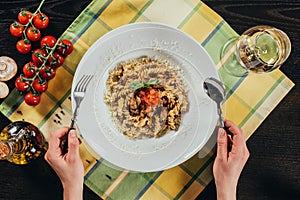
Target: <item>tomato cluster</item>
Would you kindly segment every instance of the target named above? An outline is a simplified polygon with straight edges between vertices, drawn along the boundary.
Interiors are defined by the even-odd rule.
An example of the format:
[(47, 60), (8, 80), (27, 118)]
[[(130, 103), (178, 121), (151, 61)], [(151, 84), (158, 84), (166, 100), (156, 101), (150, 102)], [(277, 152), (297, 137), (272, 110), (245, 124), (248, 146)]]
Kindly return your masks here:
[(22, 92), (26, 92), (24, 98), (25, 102), (29, 105), (35, 105), (39, 104), (40, 100), (40, 95), (47, 90), (49, 81), (54, 78), (56, 73), (56, 69), (62, 65), (66, 56), (73, 52), (73, 44), (68, 40), (64, 39), (58, 40), (53, 36), (48, 35), (43, 37), (40, 42), (40, 48), (33, 51), (32, 54), (32, 61), (25, 64), (23, 68), (23, 73), (15, 80), (15, 85), (18, 90)]
[(29, 53), (32, 47), (31, 42), (35, 42), (39, 40), (41, 37), (41, 33), (40, 29), (44, 29), (48, 26), (49, 22), (49, 18), (46, 14), (41, 12), (39, 9), (35, 12), (33, 13), (27, 10), (23, 9), (19, 12), (18, 17), (18, 21), (16, 21), (10, 25), (10, 34), (16, 37), (22, 37), (22, 39), (21, 39), (17, 42), (16, 47), (19, 52), (23, 54)]
[(73, 44), (69, 40), (63, 39), (58, 39), (53, 36), (48, 35), (41, 38), (41, 33), (40, 29), (45, 29), (49, 23), (49, 17), (40, 11), (40, 9), (45, 0), (42, 0), (37, 10), (33, 13), (27, 10), (23, 9), (18, 13), (18, 20), (10, 25), (10, 34), (16, 37), (22, 37), (22, 39), (17, 42), (16, 47), (19, 52), (23, 54), (29, 53), (32, 47), (30, 43), (39, 41), (40, 48), (33, 50), (31, 56), (32, 60), (24, 65), (20, 76), (15, 81), (15, 85), (18, 90), (25, 93), (24, 100), (29, 105), (35, 105), (39, 104), (41, 98), (41, 94), (47, 90), (49, 81), (55, 77), (56, 69), (62, 65), (66, 56), (70, 54), (73, 50)]

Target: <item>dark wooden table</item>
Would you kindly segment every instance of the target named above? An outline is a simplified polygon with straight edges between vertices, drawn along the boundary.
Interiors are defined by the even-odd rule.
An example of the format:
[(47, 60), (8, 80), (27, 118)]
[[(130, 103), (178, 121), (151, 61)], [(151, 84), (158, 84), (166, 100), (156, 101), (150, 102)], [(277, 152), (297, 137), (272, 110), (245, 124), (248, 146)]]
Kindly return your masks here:
[[(271, 0), (257, 1), (242, 0), (238, 1), (221, 1), (205, 0), (204, 2), (218, 13), (240, 34), (249, 27), (263, 24), (272, 25), (284, 30), (290, 37), (292, 44), (292, 53), (281, 69), (296, 85), (291, 91), (266, 119), (247, 142), (251, 156), (240, 178), (238, 189), (238, 199), (260, 200), (289, 199), (300, 199), (300, 119), (299, 115), (300, 107), (300, 68), (300, 1), (275, 1)], [(62, 199), (62, 190), (60, 182), (56, 175), (44, 160), (41, 158), (26, 166), (17, 166), (4, 161), (0, 162), (0, 199), (7, 200), (27, 199), (34, 200)], [(22, 66), (31, 58), (18, 53), (15, 48), (16, 39), (9, 35), (9, 26), (16, 18), (21, 7), (34, 11), (38, 5), (40, 1), (32, 0), (21, 1), (15, 0), (1, 0), (0, 5), (0, 55), (9, 56), (16, 60), (20, 72)], [(81, 11), (89, 4), (90, 0), (47, 0), (42, 9), (49, 16), (51, 21), (49, 27), (42, 33), (60, 36)], [(216, 199), (214, 183), (212, 181), (200, 195), (197, 199)], [(85, 186), (84, 199), (88, 200), (101, 199)], [(11, 122), (0, 113), (0, 129)], [(10, 89), (14, 88), (14, 79), (8, 82)]]

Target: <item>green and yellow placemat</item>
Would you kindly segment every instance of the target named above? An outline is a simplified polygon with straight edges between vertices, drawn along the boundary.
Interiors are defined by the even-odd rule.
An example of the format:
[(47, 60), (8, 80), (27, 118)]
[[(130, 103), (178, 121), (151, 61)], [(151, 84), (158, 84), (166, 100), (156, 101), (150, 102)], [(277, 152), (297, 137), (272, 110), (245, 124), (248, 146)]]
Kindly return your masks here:
[[(68, 56), (63, 66), (58, 69), (56, 77), (49, 83), (49, 89), (42, 96), (42, 101), (37, 107), (29, 107), (15, 89), (10, 95), (0, 106), (1, 111), (12, 121), (24, 119), (38, 126), (48, 138), (51, 131), (63, 126), (69, 125), (71, 116), (71, 101), (70, 94), (73, 75), (80, 60), (89, 47), (100, 37), (107, 32), (125, 24), (146, 21), (161, 22), (179, 28), (193, 37), (203, 46), (212, 58), (227, 89), (226, 116), (242, 128), (247, 139), (250, 136), (294, 85), (279, 69), (271, 73), (262, 75), (250, 75), (246, 77), (232, 77), (223, 68), (224, 62), (220, 61), (221, 47), (231, 38), (239, 35), (217, 14), (202, 2), (197, 0), (94, 0), (78, 17), (63, 34), (63, 38), (70, 39), (74, 44), (74, 52)], [(195, 199), (199, 194), (212, 179), (212, 166), (214, 158), (214, 151), (209, 152), (204, 158), (200, 158), (196, 155), (179, 166), (163, 171), (148, 173), (138, 173), (112, 168), (103, 159), (93, 155), (86, 145), (81, 145), (81, 153), (86, 171), (85, 184), (101, 197), (107, 199), (161, 199)], [(233, 55), (229, 53), (228, 58)]]

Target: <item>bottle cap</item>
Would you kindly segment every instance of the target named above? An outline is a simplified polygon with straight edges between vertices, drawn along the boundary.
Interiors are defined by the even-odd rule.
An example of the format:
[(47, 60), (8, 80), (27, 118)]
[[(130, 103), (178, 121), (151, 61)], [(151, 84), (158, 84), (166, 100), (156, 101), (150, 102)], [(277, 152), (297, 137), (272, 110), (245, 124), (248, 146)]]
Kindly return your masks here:
[(11, 58), (6, 56), (0, 56), (0, 81), (6, 81), (11, 79), (17, 72), (17, 65), (15, 61)]
[(4, 84), (6, 83), (0, 81), (0, 98), (5, 98), (9, 93), (9, 89), (7, 85), (8, 84)]

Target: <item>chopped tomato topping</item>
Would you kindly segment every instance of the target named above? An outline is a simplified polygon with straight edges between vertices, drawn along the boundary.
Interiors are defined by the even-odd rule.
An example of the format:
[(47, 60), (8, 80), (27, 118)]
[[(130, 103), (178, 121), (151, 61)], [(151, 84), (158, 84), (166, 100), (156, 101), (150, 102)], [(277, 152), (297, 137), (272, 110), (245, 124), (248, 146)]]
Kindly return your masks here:
[(151, 88), (144, 88), (140, 90), (139, 96), (143, 102), (144, 101), (147, 104), (146, 109), (146, 113), (149, 113), (151, 111), (152, 107), (154, 107), (159, 104), (161, 100), (160, 97), (160, 92), (157, 90), (150, 87)]

